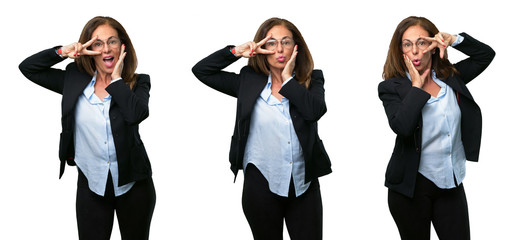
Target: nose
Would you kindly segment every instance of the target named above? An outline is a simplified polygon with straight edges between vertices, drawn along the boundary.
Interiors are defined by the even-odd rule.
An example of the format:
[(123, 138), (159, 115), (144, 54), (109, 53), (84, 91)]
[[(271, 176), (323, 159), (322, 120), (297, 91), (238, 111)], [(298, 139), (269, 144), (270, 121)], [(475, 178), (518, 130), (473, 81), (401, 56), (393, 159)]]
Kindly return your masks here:
[(102, 51), (104, 52), (108, 52), (110, 48), (108, 44), (106, 43), (104, 43), (103, 46)]
[(278, 42), (277, 45), (277, 49), (276, 47), (277, 52), (283, 52), (283, 46), (281, 42)]
[(415, 44), (414, 43), (411, 50), (414, 55), (416, 55), (417, 54), (419, 50), (417, 45)]

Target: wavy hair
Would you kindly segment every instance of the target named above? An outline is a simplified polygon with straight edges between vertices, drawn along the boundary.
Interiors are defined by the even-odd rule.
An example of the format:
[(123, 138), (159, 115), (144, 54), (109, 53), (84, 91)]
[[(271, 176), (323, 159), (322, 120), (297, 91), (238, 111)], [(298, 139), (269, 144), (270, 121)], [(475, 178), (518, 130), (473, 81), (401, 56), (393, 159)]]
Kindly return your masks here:
[[(383, 79), (388, 79), (396, 77), (406, 77), (407, 68), (403, 59), (403, 52), (401, 48), (403, 34), (410, 26), (419, 26), (428, 32), (429, 36), (432, 37), (440, 32), (433, 23), (424, 17), (420, 17), (410, 16), (399, 23), (393, 35), (390, 43), (386, 61), (384, 65), (384, 69), (382, 75)], [(435, 48), (435, 53), (431, 56), (432, 64), (431, 68), (435, 71), (437, 78), (443, 80), (459, 72), (456, 69), (450, 62), (447, 55), (447, 50), (445, 50), (443, 59), (440, 58), (440, 48)]]
[[(275, 26), (283, 26), (289, 30), (293, 34), (293, 39), (301, 53), (296, 56), (295, 72), (295, 76), (298, 82), (308, 88), (311, 81), (311, 75), (313, 70), (314, 64), (311, 54), (306, 43), (297, 27), (288, 20), (279, 18), (271, 18), (262, 23), (257, 31), (253, 41), (258, 42), (264, 39), (271, 28)], [(268, 75), (269, 73), (269, 64), (265, 55), (260, 54), (248, 59), (248, 66), (252, 67), (256, 72)]]
[[(124, 66), (122, 72), (122, 80), (132, 89), (136, 82), (137, 77), (135, 73), (138, 63), (136, 53), (132, 43), (124, 27), (117, 21), (111, 17), (97, 16), (88, 21), (84, 27), (80, 35), (79, 40), (80, 43), (84, 43), (90, 40), (94, 31), (101, 25), (109, 25), (117, 31), (118, 37), (125, 46), (126, 55), (124, 59)], [(81, 71), (85, 72), (91, 76), (94, 76), (96, 68), (93, 57), (88, 55), (82, 55), (74, 60)]]

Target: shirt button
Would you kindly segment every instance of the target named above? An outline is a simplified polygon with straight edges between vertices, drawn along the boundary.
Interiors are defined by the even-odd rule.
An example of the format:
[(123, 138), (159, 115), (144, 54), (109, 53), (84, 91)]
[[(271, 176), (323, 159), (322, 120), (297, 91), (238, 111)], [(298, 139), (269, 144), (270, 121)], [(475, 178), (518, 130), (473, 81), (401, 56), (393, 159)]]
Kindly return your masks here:
[(290, 160), (289, 164), (293, 164), (292, 160), (291, 162)]
[(288, 141), (288, 144), (290, 144), (290, 141)]

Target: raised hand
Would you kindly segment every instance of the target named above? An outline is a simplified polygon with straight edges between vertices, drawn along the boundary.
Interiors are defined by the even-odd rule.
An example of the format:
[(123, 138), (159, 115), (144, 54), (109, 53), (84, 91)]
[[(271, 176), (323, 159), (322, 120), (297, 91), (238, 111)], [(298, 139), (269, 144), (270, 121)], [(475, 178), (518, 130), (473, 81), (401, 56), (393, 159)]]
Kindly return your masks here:
[(260, 41), (260, 42), (256, 43), (252, 41), (247, 42), (241, 45), (235, 47), (235, 56), (239, 57), (243, 57), (250, 58), (256, 55), (257, 54), (273, 54), (274, 52), (275, 51), (271, 51), (261, 48), (272, 36), (272, 34), (270, 34), (265, 38)]
[(404, 54), (403, 53), (404, 60), (408, 70), (412, 82), (412, 86), (422, 89), (425, 83), (430, 71), (430, 66), (425, 70), (424, 71), (422, 75), (420, 75), (418, 71), (413, 64), (409, 58), (409, 57)]
[(123, 62), (127, 52), (125, 52), (125, 46), (126, 45), (122, 44), (119, 58), (114, 67), (113, 71), (111, 75), (112, 80), (114, 80), (120, 78), (123, 70), (124, 64)]
[(96, 36), (84, 44), (82, 44), (77, 42), (62, 47), (61, 49), (61, 53), (62, 57), (66, 57), (73, 58), (73, 59), (77, 58), (81, 55), (98, 55), (102, 52), (89, 50), (88, 48), (92, 43), (98, 39), (98, 36)]
[(425, 53), (432, 50), (437, 46), (440, 50), (440, 58), (443, 58), (444, 56), (445, 49), (449, 46), (454, 42), (455, 42), (457, 37), (448, 33), (440, 32), (433, 37), (421, 37), (424, 39), (431, 42), (431, 44), (428, 48), (423, 51), (423, 53)]
[(299, 46), (295, 45), (293, 52), (290, 59), (289, 60), (286, 64), (281, 74), (282, 74), (282, 78), (284, 82), (286, 80), (288, 79), (292, 76), (295, 66), (296, 61), (296, 57), (298, 53), (298, 47)]

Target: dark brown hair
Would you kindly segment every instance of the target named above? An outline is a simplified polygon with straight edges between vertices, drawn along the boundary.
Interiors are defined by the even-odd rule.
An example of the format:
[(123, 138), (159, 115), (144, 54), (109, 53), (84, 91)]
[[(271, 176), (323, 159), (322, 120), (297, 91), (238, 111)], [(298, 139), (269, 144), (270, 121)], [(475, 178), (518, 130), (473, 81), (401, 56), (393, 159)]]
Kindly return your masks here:
[[(392, 38), (390, 44), (386, 61), (384, 65), (383, 76), (382, 74), (383, 79), (387, 79), (397, 77), (406, 77), (407, 69), (403, 59), (403, 52), (401, 48), (403, 34), (409, 27), (418, 25), (428, 32), (429, 36), (432, 37), (440, 32), (433, 23), (424, 17), (419, 17), (411, 16), (401, 21), (396, 28)], [(444, 53), (444, 58), (440, 58), (440, 48), (435, 48), (435, 53), (431, 56), (432, 64), (431, 68), (435, 71), (437, 78), (443, 80), (454, 74), (459, 73), (449, 61), (447, 57), (447, 49)]]
[[(270, 18), (263, 23), (258, 29), (253, 41), (258, 42), (265, 38), (270, 29), (276, 26), (282, 26), (288, 29), (292, 33), (295, 44), (298, 45), (298, 49), (299, 53), (296, 58), (295, 71), (295, 76), (299, 83), (303, 85), (308, 89), (311, 81), (311, 75), (313, 70), (314, 64), (312, 57), (307, 45), (300, 32), (295, 25), (286, 19), (276, 18)], [(268, 75), (269, 73), (269, 65), (266, 56), (262, 54), (260, 54), (248, 59), (248, 66), (252, 67), (256, 72)]]
[[(79, 42), (84, 43), (90, 40), (94, 31), (101, 25), (109, 25), (117, 31), (118, 37), (125, 46), (126, 55), (124, 59), (124, 67), (122, 71), (122, 78), (127, 85), (132, 89), (136, 81), (136, 76), (135, 72), (138, 64), (136, 54), (132, 43), (126, 31), (120, 23), (114, 19), (110, 17), (97, 16), (87, 22), (80, 35)], [(93, 57), (88, 55), (81, 55), (80, 57), (75, 59), (75, 61), (80, 70), (85, 72), (91, 76), (94, 76), (96, 68), (95, 66)]]

